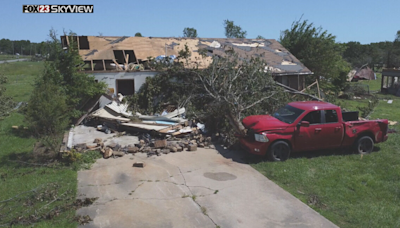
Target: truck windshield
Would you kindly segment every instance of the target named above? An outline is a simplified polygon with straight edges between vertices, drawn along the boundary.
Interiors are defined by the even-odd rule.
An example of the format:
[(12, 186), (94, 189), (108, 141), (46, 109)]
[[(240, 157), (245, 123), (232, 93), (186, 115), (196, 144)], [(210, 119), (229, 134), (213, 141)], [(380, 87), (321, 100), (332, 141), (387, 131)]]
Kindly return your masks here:
[(275, 112), (272, 116), (281, 121), (290, 124), (292, 123), (305, 111), (291, 106), (289, 105), (287, 105), (279, 109)]

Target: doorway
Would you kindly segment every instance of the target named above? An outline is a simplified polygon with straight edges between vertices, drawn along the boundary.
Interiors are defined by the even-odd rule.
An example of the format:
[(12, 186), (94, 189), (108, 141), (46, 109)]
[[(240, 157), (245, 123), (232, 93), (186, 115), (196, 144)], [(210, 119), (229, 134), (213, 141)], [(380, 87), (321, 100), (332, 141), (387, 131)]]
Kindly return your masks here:
[(134, 80), (135, 79), (118, 79), (120, 80), (116, 80), (116, 86), (117, 94), (120, 93), (125, 96), (132, 95), (135, 93)]

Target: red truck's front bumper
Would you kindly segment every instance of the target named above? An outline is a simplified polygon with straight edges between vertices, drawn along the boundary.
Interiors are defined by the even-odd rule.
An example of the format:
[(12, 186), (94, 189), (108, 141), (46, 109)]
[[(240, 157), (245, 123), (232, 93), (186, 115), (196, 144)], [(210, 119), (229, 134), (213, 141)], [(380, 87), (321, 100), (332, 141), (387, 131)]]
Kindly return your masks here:
[(383, 137), (383, 141), (381, 142), (383, 142), (387, 141), (388, 137), (388, 135), (386, 135)]
[(252, 154), (263, 156), (266, 154), (268, 148), (270, 143), (259, 142), (255, 141), (251, 141), (245, 138), (239, 138), (241, 146), (244, 149), (248, 152)]

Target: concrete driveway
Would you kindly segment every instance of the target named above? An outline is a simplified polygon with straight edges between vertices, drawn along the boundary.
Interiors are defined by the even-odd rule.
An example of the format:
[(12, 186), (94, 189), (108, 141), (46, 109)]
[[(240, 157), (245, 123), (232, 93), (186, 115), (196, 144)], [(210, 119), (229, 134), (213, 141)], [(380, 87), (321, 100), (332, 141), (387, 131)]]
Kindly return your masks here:
[[(78, 197), (100, 197), (92, 206), (79, 209), (77, 213), (81, 215), (89, 215), (94, 221), (81, 227), (136, 227), (140, 228), (151, 227), (180, 227), (184, 228), (193, 227), (228, 228), (241, 227), (245, 228), (286, 227), (338, 227), (265, 177), (248, 165), (236, 162), (222, 156), (217, 150), (205, 149), (200, 149), (194, 152), (181, 152), (147, 158), (144, 154), (128, 155), (121, 158), (99, 159), (93, 166), (91, 170), (79, 171), (78, 176)], [(133, 162), (144, 161), (146, 166), (142, 168), (132, 167)]]

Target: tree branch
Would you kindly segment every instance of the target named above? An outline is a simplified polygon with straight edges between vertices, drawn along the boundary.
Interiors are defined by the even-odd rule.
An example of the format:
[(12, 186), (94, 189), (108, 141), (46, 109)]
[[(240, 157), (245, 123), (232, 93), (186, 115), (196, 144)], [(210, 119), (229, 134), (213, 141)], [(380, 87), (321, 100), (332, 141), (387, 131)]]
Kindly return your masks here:
[(255, 102), (250, 105), (247, 106), (240, 111), (242, 111), (250, 108), (257, 104), (261, 103), (263, 100), (270, 98), (276, 94), (277, 93), (273, 93), (272, 95), (265, 97), (264, 97), (259, 100)]

